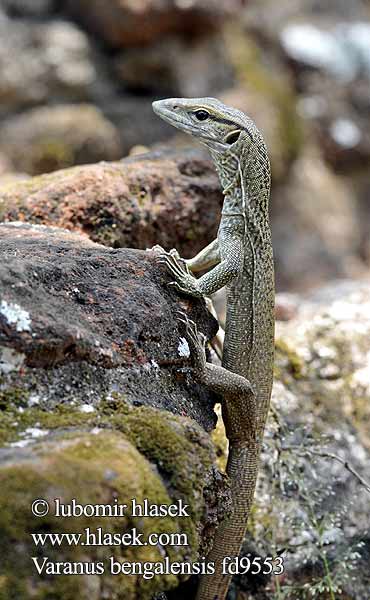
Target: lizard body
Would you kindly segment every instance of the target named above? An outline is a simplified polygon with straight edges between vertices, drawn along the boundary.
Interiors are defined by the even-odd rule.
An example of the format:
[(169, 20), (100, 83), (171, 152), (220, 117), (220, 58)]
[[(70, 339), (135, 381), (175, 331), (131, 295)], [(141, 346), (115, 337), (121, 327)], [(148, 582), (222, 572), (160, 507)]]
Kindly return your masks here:
[[(197, 137), (211, 152), (224, 193), (224, 201), (217, 238), (195, 257), (184, 262), (174, 250), (162, 257), (176, 279), (172, 284), (179, 292), (198, 297), (211, 294), (223, 287), (227, 286), (227, 309), (224, 347), (221, 367), (206, 362), (203, 337), (197, 332), (195, 324), (186, 321), (188, 337), (191, 343), (194, 369), (198, 380), (221, 395), (223, 418), (229, 443), (227, 470), (231, 483), (233, 506), (233, 514), (219, 525), (208, 561), (215, 561), (216, 573), (201, 578), (196, 600), (223, 600), (226, 596), (231, 576), (220, 572), (224, 556), (238, 556), (243, 539), (255, 489), (260, 453), (272, 388), (274, 341), (274, 269), (268, 211), (270, 188), (270, 165), (264, 140), (253, 121), (239, 111), (226, 106), (212, 98), (194, 99), (168, 99), (153, 103), (154, 111), (174, 126)], [(209, 267), (214, 267), (198, 279), (191, 274)]]

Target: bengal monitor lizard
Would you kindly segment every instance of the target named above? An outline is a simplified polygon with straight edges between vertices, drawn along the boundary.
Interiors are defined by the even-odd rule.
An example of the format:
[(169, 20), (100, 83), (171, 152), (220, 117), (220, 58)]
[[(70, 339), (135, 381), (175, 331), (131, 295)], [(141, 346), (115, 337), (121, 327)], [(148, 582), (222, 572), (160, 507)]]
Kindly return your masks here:
[[(225, 556), (238, 556), (241, 547), (254, 494), (264, 429), (269, 407), (272, 386), (274, 349), (274, 270), (268, 210), (270, 190), (270, 164), (263, 137), (251, 119), (238, 110), (231, 108), (212, 98), (182, 99), (175, 98), (153, 102), (153, 109), (160, 117), (179, 129), (192, 135), (208, 147), (213, 158), (223, 190), (224, 200), (217, 238), (192, 259), (183, 261), (175, 250), (162, 254), (161, 260), (166, 263), (176, 280), (171, 284), (180, 292), (195, 297), (208, 296), (226, 285), (227, 291), (226, 331), (221, 367), (206, 362), (203, 336), (198, 333), (194, 323), (186, 321), (188, 338), (191, 344), (195, 372), (199, 381), (220, 394), (222, 399), (222, 413), (229, 442), (227, 469), (231, 484), (233, 507), (232, 515), (220, 524), (208, 560), (215, 562), (216, 574), (202, 576), (197, 594), (197, 600), (223, 600), (226, 596), (231, 576), (221, 573), (222, 561)], [(214, 267), (197, 280), (192, 273)]]

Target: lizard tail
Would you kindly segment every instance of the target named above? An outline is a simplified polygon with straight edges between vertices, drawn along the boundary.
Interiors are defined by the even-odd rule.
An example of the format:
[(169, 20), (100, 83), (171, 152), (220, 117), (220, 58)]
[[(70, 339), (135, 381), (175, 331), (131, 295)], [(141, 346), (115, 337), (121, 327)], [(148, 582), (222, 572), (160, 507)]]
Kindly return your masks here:
[(258, 470), (259, 456), (258, 444), (240, 443), (236, 445), (231, 442), (227, 467), (227, 473), (230, 477), (233, 506), (233, 511), (230, 517), (221, 523), (217, 530), (212, 549), (207, 558), (207, 562), (215, 562), (215, 574), (204, 575), (201, 579), (197, 593), (196, 600), (225, 600), (232, 575), (227, 571), (231, 561), (224, 561), (225, 557), (238, 557), (244, 537), (248, 518), (253, 500)]

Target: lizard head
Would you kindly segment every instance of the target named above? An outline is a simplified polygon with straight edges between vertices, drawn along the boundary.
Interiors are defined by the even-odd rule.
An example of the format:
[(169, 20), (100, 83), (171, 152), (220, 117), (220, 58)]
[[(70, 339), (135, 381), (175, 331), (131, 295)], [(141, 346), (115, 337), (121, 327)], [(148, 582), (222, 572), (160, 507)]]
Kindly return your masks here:
[(181, 98), (172, 98), (153, 102), (153, 109), (155, 113), (175, 127), (197, 138), (210, 149), (218, 153), (224, 153), (231, 150), (238, 151), (238, 146), (242, 145), (244, 150), (253, 144), (260, 136), (259, 132), (251, 119), (240, 111), (227, 106), (215, 98), (197, 98), (193, 99)]

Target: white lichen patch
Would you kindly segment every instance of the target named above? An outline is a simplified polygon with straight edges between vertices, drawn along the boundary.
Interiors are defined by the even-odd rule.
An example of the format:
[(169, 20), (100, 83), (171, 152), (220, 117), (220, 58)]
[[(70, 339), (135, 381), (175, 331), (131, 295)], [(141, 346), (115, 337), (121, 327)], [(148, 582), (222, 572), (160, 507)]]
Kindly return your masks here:
[(187, 340), (183, 337), (181, 337), (180, 340), (178, 347), (178, 352), (179, 356), (183, 357), (187, 357), (186, 358), (190, 356), (190, 349)]
[(79, 408), (80, 412), (87, 413), (91, 413), (95, 411), (95, 407), (89, 404), (82, 404)]
[(35, 394), (31, 394), (28, 400), (28, 406), (30, 407), (34, 406), (39, 405), (40, 401), (40, 400), (39, 396)]
[(23, 353), (20, 353), (11, 348), (5, 347), (0, 347), (0, 373), (7, 374), (13, 371), (19, 371), (22, 366), (24, 362), (25, 356)]
[(32, 440), (30, 439), (25, 439), (27, 440), (22, 440), (15, 442), (11, 443), (10, 446), (11, 447), (16, 447), (21, 448), (25, 447), (30, 444)]
[(49, 431), (44, 429), (41, 429), (37, 427), (28, 427), (24, 432), (25, 437), (29, 437), (35, 439), (43, 437), (47, 435), (48, 435)]
[(31, 319), (29, 313), (18, 305), (14, 303), (8, 302), (6, 300), (2, 300), (0, 306), (0, 314), (5, 318), (9, 325), (15, 326), (17, 332), (31, 331)]

